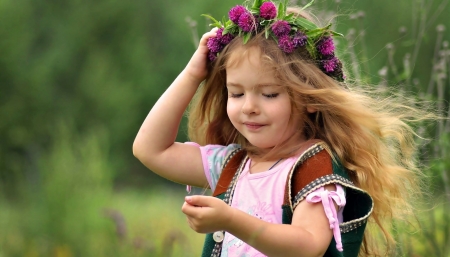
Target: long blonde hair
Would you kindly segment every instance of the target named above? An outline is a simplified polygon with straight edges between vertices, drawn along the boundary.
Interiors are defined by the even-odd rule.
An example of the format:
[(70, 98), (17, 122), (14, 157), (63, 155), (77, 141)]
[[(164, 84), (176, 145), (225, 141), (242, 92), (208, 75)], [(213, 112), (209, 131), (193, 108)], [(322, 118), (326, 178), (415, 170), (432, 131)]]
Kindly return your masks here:
[[(414, 197), (421, 191), (419, 183), (421, 174), (416, 161), (416, 154), (415, 134), (409, 122), (427, 119), (427, 113), (406, 103), (403, 97), (356, 85), (352, 86), (338, 82), (325, 74), (318, 68), (305, 49), (300, 49), (290, 54), (284, 54), (273, 40), (266, 40), (263, 32), (251, 38), (244, 46), (241, 38), (235, 38), (223, 51), (212, 65), (208, 76), (200, 88), (190, 106), (188, 129), (190, 139), (202, 145), (209, 144), (227, 145), (233, 143), (241, 144), (245, 148), (251, 147), (244, 137), (233, 127), (227, 115), (226, 67), (248, 53), (250, 49), (257, 48), (261, 55), (261, 66), (274, 71), (280, 84), (289, 91), (294, 108), (292, 115), (304, 115), (304, 127), (297, 129), (308, 139), (319, 139), (327, 143), (348, 170), (353, 182), (372, 196), (375, 207), (370, 219), (382, 232), (386, 240), (387, 250), (392, 249), (395, 243), (389, 228), (390, 221), (397, 218), (410, 217), (413, 212)], [(300, 147), (283, 142), (276, 146), (272, 158), (292, 156), (292, 150)], [(373, 246), (373, 241), (366, 230), (364, 243), (360, 255), (364, 256), (377, 255), (377, 247)], [(305, 114), (306, 105), (312, 107), (318, 111), (312, 114)]]

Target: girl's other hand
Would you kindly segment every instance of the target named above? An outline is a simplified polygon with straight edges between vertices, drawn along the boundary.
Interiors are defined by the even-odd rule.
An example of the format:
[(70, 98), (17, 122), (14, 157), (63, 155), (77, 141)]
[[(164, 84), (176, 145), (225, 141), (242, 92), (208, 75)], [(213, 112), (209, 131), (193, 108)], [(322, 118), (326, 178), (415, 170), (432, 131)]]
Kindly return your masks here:
[(226, 230), (225, 228), (232, 218), (234, 209), (221, 200), (215, 197), (207, 196), (196, 195), (194, 196), (185, 196), (185, 202), (182, 207), (182, 212), (185, 213), (190, 227), (195, 231), (199, 233), (209, 233), (221, 230)]
[(209, 32), (205, 33), (202, 37), (200, 41), (197, 49), (191, 58), (185, 69), (185, 71), (189, 77), (200, 84), (206, 77), (208, 73), (207, 65), (209, 49), (208, 50), (207, 44), (208, 38), (215, 37), (217, 32), (218, 28), (214, 28)]

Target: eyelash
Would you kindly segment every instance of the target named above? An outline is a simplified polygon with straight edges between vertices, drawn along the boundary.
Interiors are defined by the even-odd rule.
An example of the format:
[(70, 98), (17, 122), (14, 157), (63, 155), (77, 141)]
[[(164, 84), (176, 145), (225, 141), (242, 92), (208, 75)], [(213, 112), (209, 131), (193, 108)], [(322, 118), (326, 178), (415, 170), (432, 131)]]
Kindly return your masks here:
[[(270, 98), (274, 98), (278, 96), (280, 94), (278, 93), (275, 93), (271, 94), (261, 94), (265, 97)], [(238, 98), (244, 95), (242, 94), (231, 94), (229, 95), (233, 98)]]
[(272, 93), (274, 94), (264, 94), (262, 95), (268, 98), (274, 98), (278, 96), (280, 94), (276, 93)]
[(233, 98), (238, 98), (244, 95), (242, 94), (231, 94), (229, 95)]

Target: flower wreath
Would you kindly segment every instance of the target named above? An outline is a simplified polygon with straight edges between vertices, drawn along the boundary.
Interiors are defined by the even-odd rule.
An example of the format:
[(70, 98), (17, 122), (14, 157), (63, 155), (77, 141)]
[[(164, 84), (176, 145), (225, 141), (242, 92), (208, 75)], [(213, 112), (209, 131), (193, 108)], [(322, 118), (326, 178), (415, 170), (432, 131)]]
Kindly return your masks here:
[[(209, 49), (209, 60), (214, 61), (227, 44), (236, 37), (242, 37), (244, 44), (254, 35), (260, 31), (265, 31), (265, 37), (274, 39), (277, 43), (281, 50), (287, 54), (294, 52), (299, 47), (306, 47), (311, 59), (316, 61), (317, 66), (326, 74), (331, 77), (340, 82), (344, 81), (345, 77), (342, 70), (342, 63), (334, 54), (335, 47), (332, 36), (344, 36), (341, 34), (330, 30), (331, 24), (321, 28), (310, 21), (293, 13), (288, 14), (286, 10), (287, 6), (287, 0), (278, 4), (278, 9), (272, 1), (264, 0), (254, 0), (253, 5), (249, 7), (238, 5), (232, 8), (229, 12), (229, 20), (218, 21), (209, 15), (202, 15), (209, 18), (214, 22), (210, 26), (220, 28), (217, 32), (217, 36), (209, 38), (207, 45)], [(313, 0), (300, 10), (304, 10), (315, 1)]]

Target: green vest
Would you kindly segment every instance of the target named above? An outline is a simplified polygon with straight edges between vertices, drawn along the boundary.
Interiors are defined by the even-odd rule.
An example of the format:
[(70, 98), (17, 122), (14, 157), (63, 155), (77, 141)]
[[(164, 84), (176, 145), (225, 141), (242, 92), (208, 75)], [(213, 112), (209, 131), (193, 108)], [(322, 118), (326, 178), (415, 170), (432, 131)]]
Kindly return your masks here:
[[(322, 142), (318, 142), (311, 146), (301, 154), (291, 169), (286, 182), (284, 202), (282, 206), (282, 224), (291, 224), (294, 208), (310, 193), (320, 187), (330, 184), (339, 184), (344, 188), (346, 195), (346, 204), (343, 213), (343, 222), (339, 224), (343, 248), (343, 252), (339, 252), (336, 248), (336, 243), (333, 237), (327, 250), (324, 257), (357, 257), (362, 243), (367, 220), (373, 209), (373, 201), (370, 195), (361, 189), (355, 186), (349, 177), (347, 171), (337, 158), (331, 158), (331, 152), (326, 144)], [(225, 160), (222, 171), (215, 190), (213, 196), (223, 200), (228, 204), (231, 204), (235, 184), (248, 158), (243, 150), (237, 149), (228, 156)], [(223, 243), (219, 240), (214, 240), (214, 233), (206, 234), (202, 257), (220, 257)]]

